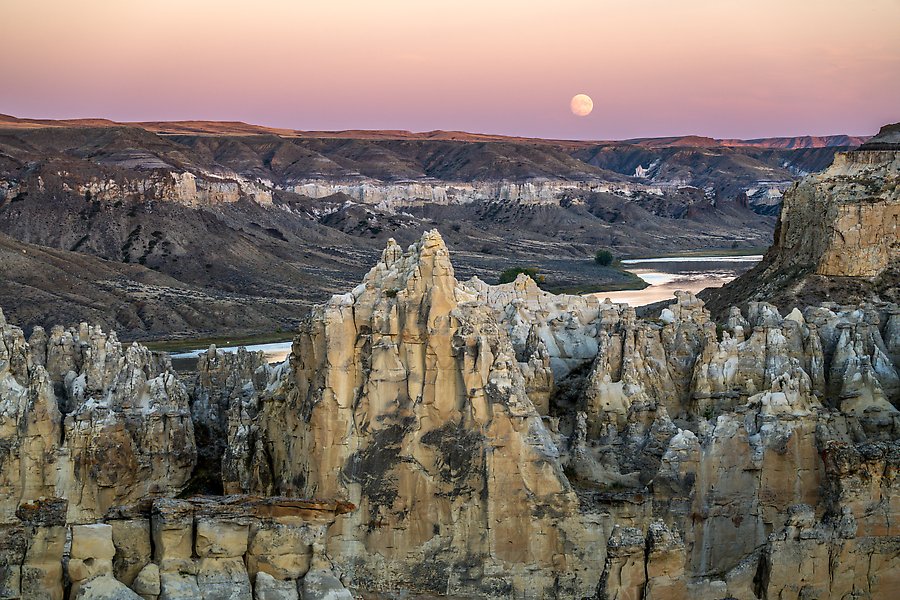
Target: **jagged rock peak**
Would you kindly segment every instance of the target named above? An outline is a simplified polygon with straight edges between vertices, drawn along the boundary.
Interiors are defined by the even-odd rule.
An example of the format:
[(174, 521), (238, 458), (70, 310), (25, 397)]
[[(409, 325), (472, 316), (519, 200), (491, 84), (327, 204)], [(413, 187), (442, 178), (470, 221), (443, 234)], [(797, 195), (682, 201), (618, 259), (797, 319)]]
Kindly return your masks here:
[[(529, 389), (542, 391), (546, 402), (549, 367), (535, 338), (528, 384), (508, 335), (491, 310), (454, 277), (447, 248), (437, 231), (430, 231), (404, 252), (392, 241), (360, 287), (315, 309), (301, 327), (279, 393), (261, 400), (256, 418), (237, 421), (237, 411), (229, 411), (229, 447), (244, 450), (223, 456), (223, 471), (237, 476), (225, 485), (226, 490), (341, 498), (360, 508), (341, 523), (341, 533), (325, 540), (330, 558), (352, 577), (380, 589), (410, 580), (417, 590), (458, 592), (466, 597), (491, 597), (491, 585), (509, 585), (510, 577), (528, 578), (531, 586), (549, 596), (567, 561), (579, 560), (570, 550), (583, 529), (574, 517), (577, 500), (559, 464), (559, 450), (529, 397)], [(486, 575), (448, 583), (448, 576), (420, 575), (420, 564), (485, 564), (484, 572), (504, 573), (502, 580)], [(484, 532), (461, 545), (457, 542), (475, 531)], [(381, 559), (360, 562), (360, 551)], [(555, 531), (562, 520), (572, 529)], [(578, 581), (589, 589), (596, 584)]]
[(457, 287), (457, 283), (447, 247), (438, 231), (434, 229), (424, 233), (418, 242), (410, 245), (405, 253), (393, 238), (389, 239), (379, 261), (366, 275), (362, 284), (353, 290), (352, 296), (358, 299), (366, 290), (374, 290), (391, 298), (400, 294), (411, 295), (423, 292), (430, 288), (437, 287), (450, 291)]

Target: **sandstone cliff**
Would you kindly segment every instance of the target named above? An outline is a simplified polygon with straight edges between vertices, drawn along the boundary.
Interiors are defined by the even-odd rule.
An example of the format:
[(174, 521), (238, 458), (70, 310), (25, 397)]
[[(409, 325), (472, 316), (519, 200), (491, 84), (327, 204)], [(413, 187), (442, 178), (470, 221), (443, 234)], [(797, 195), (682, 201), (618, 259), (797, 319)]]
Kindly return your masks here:
[(897, 142), (897, 125), (883, 127), (882, 132), (856, 151), (836, 154), (832, 165), (823, 172), (807, 177), (786, 192), (774, 243), (760, 264), (745, 276), (721, 289), (705, 293), (716, 311), (726, 310), (731, 304), (763, 299), (788, 309), (826, 301), (851, 302), (882, 300), (897, 302), (900, 288), (900, 146)]

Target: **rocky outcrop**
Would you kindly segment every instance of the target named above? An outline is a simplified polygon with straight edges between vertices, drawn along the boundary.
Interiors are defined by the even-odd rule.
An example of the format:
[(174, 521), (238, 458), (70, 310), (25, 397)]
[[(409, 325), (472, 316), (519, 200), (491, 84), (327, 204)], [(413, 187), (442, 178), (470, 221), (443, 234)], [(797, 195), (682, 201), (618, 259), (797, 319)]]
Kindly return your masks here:
[(160, 598), (251, 598), (255, 582), (265, 593), (277, 588), (291, 588), (296, 592), (310, 569), (330, 571), (330, 563), (322, 553), (324, 532), (337, 515), (352, 509), (351, 505), (306, 501), (288, 498), (261, 498), (230, 496), (224, 498), (196, 497), (188, 501), (160, 500), (153, 503), (149, 530), (155, 554), (146, 558), (145, 565), (134, 582), (149, 595), (158, 587)]
[(196, 457), (187, 393), (166, 362), (139, 345), (123, 347), (114, 335), (83, 324), (77, 329), (54, 328), (49, 335), (37, 328), (27, 344), (21, 330), (6, 324), (1, 315), (2, 339), (0, 346), (0, 436), (2, 440), (0, 518), (8, 523), (22, 503), (45, 498), (67, 499), (66, 521), (83, 522), (99, 518), (114, 504), (134, 502), (147, 496), (177, 492), (190, 476)]
[[(94, 327), (35, 329), (27, 343), (21, 330), (7, 324), (0, 311), (0, 561), (0, 598), (63, 599), (251, 598), (257, 573), (265, 573), (297, 594), (310, 564), (316, 567), (315, 581), (331, 575), (330, 562), (315, 553), (335, 516), (352, 509), (351, 505), (286, 498), (195, 498), (187, 502), (173, 499), (191, 479), (197, 458), (193, 422), (203, 426), (207, 440), (226, 437), (218, 408), (241, 403), (249, 393), (240, 377), (261, 371), (265, 383), (265, 367), (259, 356), (247, 354), (205, 356), (202, 395), (196, 395), (190, 412), (188, 393), (165, 359), (136, 344), (124, 348), (113, 335)], [(222, 447), (212, 444), (203, 450), (208, 463)]]
[[(895, 356), (894, 306), (812, 307), (783, 316), (772, 304), (752, 303), (747, 314), (735, 308), (724, 323), (716, 324), (700, 299), (684, 293), (655, 320), (640, 320), (628, 306), (544, 293), (525, 277), (504, 286), (456, 282), (441, 238), (433, 231), (405, 251), (391, 241), (363, 284), (317, 309), (303, 326), (289, 361), (268, 379), (267, 391), (229, 427), (237, 472), (244, 473), (235, 491), (335, 496), (359, 505), (359, 511), (338, 520), (327, 536), (327, 553), (356, 586), (370, 590), (401, 589), (482, 597), (644, 597), (760, 597), (760, 577), (776, 548), (770, 536), (789, 525), (791, 506), (806, 503), (825, 524), (841, 514), (830, 486), (841, 480), (827, 458), (830, 447), (896, 443), (900, 427)], [(850, 478), (846, 487), (860, 496), (860, 516), (879, 511), (886, 524), (897, 511), (883, 500), (891, 491)], [(890, 546), (876, 545), (878, 560), (890, 561)], [(892, 536), (884, 526), (874, 536)]]
[(464, 593), (479, 596), (503, 595), (505, 589), (528, 589), (539, 596), (557, 593), (561, 587), (575, 594), (580, 583), (573, 575), (577, 529), (561, 523), (576, 514), (576, 497), (563, 474), (556, 447), (530, 399), (510, 338), (475, 294), (455, 280), (447, 249), (437, 232), (430, 232), (406, 251), (391, 241), (361, 286), (315, 310), (295, 342), (289, 371), (281, 386), (264, 403), (257, 418), (257, 444), (250, 456), (263, 458), (249, 470), (268, 474), (251, 482), (249, 492), (344, 498), (360, 508), (334, 525), (326, 542), (330, 556), (358, 585), (375, 589), (403, 588), (434, 593)]
[(718, 290), (706, 292), (706, 298), (712, 302), (717, 313), (727, 310), (728, 306), (753, 300), (766, 300), (787, 309), (818, 303), (824, 300), (851, 302), (882, 300), (898, 301), (900, 260), (900, 147), (892, 142), (897, 130), (896, 125), (885, 127), (880, 134), (856, 151), (837, 153), (831, 166), (821, 173), (808, 176), (786, 192), (774, 243), (760, 264), (744, 276)]

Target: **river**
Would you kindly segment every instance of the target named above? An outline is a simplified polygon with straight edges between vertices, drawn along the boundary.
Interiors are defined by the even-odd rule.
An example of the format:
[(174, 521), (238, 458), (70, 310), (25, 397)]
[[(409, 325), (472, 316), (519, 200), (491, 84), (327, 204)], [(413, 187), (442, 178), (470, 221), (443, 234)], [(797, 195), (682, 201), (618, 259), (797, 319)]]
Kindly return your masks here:
[[(270, 364), (283, 362), (291, 350), (292, 345), (291, 341), (249, 345), (242, 346), (251, 352), (262, 351)], [(195, 369), (197, 358), (208, 350), (207, 348), (178, 352), (170, 354), (174, 367), (180, 371), (189, 371)], [(217, 346), (218, 350), (228, 353), (235, 353), (240, 346)]]
[(620, 261), (627, 270), (638, 276), (650, 285), (642, 290), (633, 290), (595, 293), (598, 298), (608, 298), (614, 302), (626, 303), (636, 307), (674, 298), (675, 292), (680, 290), (695, 293), (709, 287), (719, 287), (732, 280), (751, 268), (762, 259), (762, 255), (749, 255), (747, 256), (701, 256), (630, 259)]
[[(761, 259), (761, 255), (745, 256), (701, 256), (629, 259), (621, 261), (629, 271), (637, 275), (651, 285), (641, 290), (596, 293), (599, 298), (608, 298), (615, 302), (627, 303), (635, 307), (673, 298), (675, 291), (682, 290), (695, 293), (705, 288), (722, 286), (752, 267)], [(291, 351), (292, 341), (247, 345), (247, 351), (263, 351), (270, 363), (281, 363)], [(205, 348), (170, 354), (177, 370), (191, 370), (195, 368), (197, 357), (204, 352)], [(223, 352), (236, 352), (239, 346), (218, 347)]]

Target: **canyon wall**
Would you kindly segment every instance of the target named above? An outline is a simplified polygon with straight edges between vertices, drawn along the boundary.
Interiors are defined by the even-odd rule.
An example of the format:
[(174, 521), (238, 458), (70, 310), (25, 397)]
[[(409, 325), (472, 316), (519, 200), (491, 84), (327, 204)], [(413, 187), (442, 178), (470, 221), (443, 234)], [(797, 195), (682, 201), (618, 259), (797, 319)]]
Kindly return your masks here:
[[(262, 206), (272, 206), (272, 187), (268, 182), (252, 181), (232, 173), (222, 176), (205, 173), (198, 176), (188, 171), (174, 172), (156, 172), (141, 178), (98, 179), (92, 178), (84, 183), (76, 184), (74, 189), (78, 194), (98, 201), (113, 202), (133, 199), (175, 202), (190, 207), (210, 206), (237, 202), (243, 198), (248, 198)], [(72, 191), (67, 173), (59, 173), (64, 191)], [(42, 185), (43, 181), (39, 179), (39, 192)]]
[(600, 180), (575, 181), (539, 178), (520, 182), (500, 181), (454, 182), (438, 181), (383, 182), (374, 180), (342, 181), (314, 180), (293, 182), (289, 187), (295, 193), (312, 198), (324, 198), (337, 194), (344, 194), (356, 202), (389, 208), (394, 207), (419, 206), (425, 204), (466, 204), (482, 201), (513, 201), (520, 204), (559, 204), (561, 200), (570, 199), (586, 192), (617, 193), (625, 197), (638, 192), (662, 196), (662, 190), (678, 186), (651, 186), (635, 183)]
[(710, 290), (704, 294), (718, 313), (727, 310), (730, 305), (751, 300), (766, 300), (787, 309), (818, 303), (830, 299), (858, 302), (872, 297), (898, 303), (900, 286), (900, 145), (894, 141), (900, 126), (884, 127), (881, 133), (856, 151), (837, 153), (831, 166), (823, 172), (806, 177), (786, 192), (774, 242), (761, 263), (745, 276), (717, 290)]
[(811, 266), (816, 274), (831, 276), (873, 277), (885, 270), (896, 257), (897, 247), (900, 242), (900, 194), (897, 186), (900, 169), (900, 153), (884, 151), (857, 151), (848, 153), (838, 153), (832, 166), (823, 173), (806, 178), (790, 192), (781, 215), (781, 226), (776, 237), (776, 247), (780, 254), (775, 261)]
[[(173, 202), (191, 207), (212, 206), (237, 202), (245, 197), (263, 206), (272, 206), (275, 190), (285, 189), (296, 194), (314, 199), (321, 199), (341, 194), (361, 204), (376, 206), (384, 210), (432, 204), (441, 205), (455, 205), (489, 201), (511, 201), (523, 205), (559, 205), (562, 200), (577, 198), (580, 194), (596, 192), (617, 194), (625, 198), (637, 193), (661, 196), (664, 190), (676, 190), (681, 185), (649, 185), (601, 180), (581, 181), (538, 179), (516, 182), (502, 181), (459, 182), (429, 181), (390, 182), (366, 179), (352, 180), (311, 179), (276, 185), (266, 180), (251, 180), (234, 173), (219, 175), (208, 173), (195, 174), (189, 171), (154, 172), (143, 178), (103, 179), (94, 178), (73, 188), (68, 173), (59, 172), (63, 191), (72, 191), (95, 200), (111, 202), (132, 198)], [(43, 180), (39, 180), (38, 191), (43, 191)]]
[[(46, 171), (36, 178), (33, 193), (73, 193), (91, 200), (111, 203), (136, 200), (171, 202), (194, 208), (231, 204), (246, 199), (265, 207), (273, 206), (273, 196), (282, 189), (315, 200), (342, 194), (357, 203), (375, 206), (388, 211), (399, 208), (432, 204), (439, 205), (456, 205), (483, 202), (511, 201), (521, 205), (559, 205), (561, 201), (575, 199), (586, 193), (614, 193), (625, 199), (637, 193), (661, 196), (666, 192), (675, 192), (685, 184), (677, 182), (648, 185), (634, 182), (599, 179), (576, 180), (545, 178), (530, 178), (519, 181), (496, 180), (455, 182), (428, 178), (406, 181), (384, 181), (362, 177), (341, 179), (319, 178), (292, 180), (276, 183), (266, 179), (246, 177), (231, 171), (212, 172), (180, 170), (171, 170), (171, 164), (138, 165), (145, 170), (104, 178), (94, 175), (88, 177), (64, 170)], [(0, 202), (29, 190), (20, 182), (0, 180)]]

